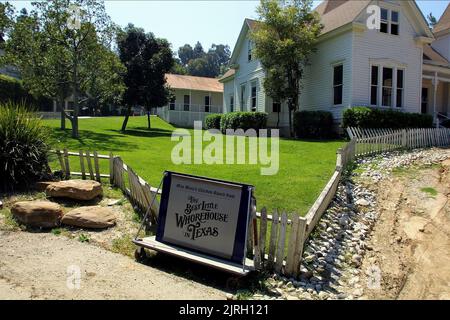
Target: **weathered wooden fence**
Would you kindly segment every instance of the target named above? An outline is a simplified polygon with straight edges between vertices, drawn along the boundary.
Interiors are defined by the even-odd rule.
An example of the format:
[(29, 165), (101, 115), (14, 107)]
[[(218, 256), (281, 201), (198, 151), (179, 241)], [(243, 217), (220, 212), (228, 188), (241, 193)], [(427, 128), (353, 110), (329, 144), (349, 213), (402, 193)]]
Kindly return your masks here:
[[(62, 150), (55, 150), (53, 151), (57, 156), (64, 179), (69, 179), (73, 176), (81, 177), (83, 180), (87, 178), (101, 182), (101, 178), (105, 178), (109, 179), (111, 185), (117, 186), (127, 195), (133, 205), (143, 212), (145, 212), (150, 208), (152, 222), (156, 221), (157, 215), (159, 211), (159, 203), (158, 199), (152, 200), (156, 193), (161, 192), (150, 186), (146, 181), (139, 176), (128, 166), (123, 162), (121, 158), (110, 153), (110, 155), (101, 155), (96, 151), (88, 151), (70, 152), (66, 149)], [(80, 168), (80, 172), (71, 171), (69, 157), (78, 158)], [(100, 160), (108, 160), (108, 173), (100, 173)]]

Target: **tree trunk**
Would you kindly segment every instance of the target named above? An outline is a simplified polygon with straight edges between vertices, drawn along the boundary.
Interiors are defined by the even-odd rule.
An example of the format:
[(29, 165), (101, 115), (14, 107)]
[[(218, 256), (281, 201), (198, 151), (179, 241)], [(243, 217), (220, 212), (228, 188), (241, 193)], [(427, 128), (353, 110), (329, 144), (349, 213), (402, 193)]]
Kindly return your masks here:
[(279, 130), (280, 115), (280, 110), (277, 114), (277, 125), (276, 125)]
[(150, 110), (147, 110), (147, 114), (148, 126), (149, 131), (151, 129), (150, 114)]
[(72, 137), (74, 138), (78, 138), (78, 125), (79, 103), (79, 88), (78, 67), (78, 54), (76, 51), (74, 56), (73, 75), (73, 102), (74, 108), (72, 116)]
[(128, 106), (127, 109), (125, 116), (124, 121), (122, 125), (121, 131), (124, 132), (125, 132), (128, 121), (131, 111), (131, 106)]
[(292, 117), (292, 110), (293, 109), (289, 108), (289, 133), (291, 138), (294, 137), (293, 132)]

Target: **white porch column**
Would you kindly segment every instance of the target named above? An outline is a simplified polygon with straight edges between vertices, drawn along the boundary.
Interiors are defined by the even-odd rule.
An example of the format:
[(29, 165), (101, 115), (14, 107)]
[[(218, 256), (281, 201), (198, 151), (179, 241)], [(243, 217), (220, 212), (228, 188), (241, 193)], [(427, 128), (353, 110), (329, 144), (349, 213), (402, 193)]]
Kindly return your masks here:
[(437, 89), (439, 82), (437, 72), (434, 72), (434, 77), (432, 81), (433, 89), (433, 121), (436, 125), (437, 124), (436, 109), (437, 93)]

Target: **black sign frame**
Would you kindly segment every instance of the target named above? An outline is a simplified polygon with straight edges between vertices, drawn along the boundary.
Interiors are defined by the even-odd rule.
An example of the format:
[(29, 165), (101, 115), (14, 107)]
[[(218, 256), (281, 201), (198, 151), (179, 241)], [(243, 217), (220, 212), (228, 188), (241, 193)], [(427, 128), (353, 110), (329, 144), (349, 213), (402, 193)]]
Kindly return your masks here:
[(233, 185), (241, 188), (241, 196), (238, 216), (233, 249), (233, 253), (230, 259), (203, 252), (201, 250), (177, 244), (175, 245), (189, 250), (194, 251), (234, 263), (245, 264), (247, 245), (248, 228), (251, 217), (251, 202), (253, 195), (254, 186), (250, 185), (228, 181), (193, 175), (169, 171), (165, 171), (162, 183), (162, 189), (158, 219), (156, 238), (157, 241), (171, 245), (173, 244), (164, 240), (164, 234), (169, 197), (172, 178), (172, 175), (176, 175), (197, 180), (203, 180), (215, 183), (223, 183), (229, 185)]

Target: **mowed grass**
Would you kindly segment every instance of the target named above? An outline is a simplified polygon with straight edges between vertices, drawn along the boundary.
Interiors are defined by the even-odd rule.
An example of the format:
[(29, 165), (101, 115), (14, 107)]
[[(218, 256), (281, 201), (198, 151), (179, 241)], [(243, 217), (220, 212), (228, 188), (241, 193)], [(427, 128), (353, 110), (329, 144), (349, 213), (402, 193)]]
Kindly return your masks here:
[[(343, 145), (344, 141), (304, 141), (285, 139), (280, 139), (279, 150), (279, 170), (276, 175), (268, 176), (260, 175), (261, 164), (223, 165), (218, 164), (206, 165), (186, 164), (176, 165), (171, 160), (172, 149), (179, 142), (170, 140), (172, 132), (176, 128), (156, 117), (151, 117), (152, 127), (151, 131), (146, 128), (146, 117), (130, 117), (126, 133), (120, 132), (123, 117), (84, 118), (79, 120), (80, 133), (78, 139), (71, 138), (70, 128), (63, 131), (59, 128), (60, 120), (44, 120), (46, 125), (51, 128), (50, 139), (53, 148), (66, 148), (70, 151), (89, 150), (95, 150), (102, 154), (113, 153), (120, 156), (133, 170), (150, 184), (157, 187), (165, 170), (173, 171), (250, 184), (255, 186), (258, 211), (264, 206), (270, 211), (276, 208), (291, 213), (295, 212), (304, 216), (322, 190), (334, 170), (336, 159), (336, 150)], [(78, 158), (70, 157), (71, 171), (79, 171), (80, 166)], [(101, 173), (107, 173), (109, 169), (108, 161), (101, 161)], [(58, 161), (53, 157), (52, 166), (53, 170), (59, 169)], [(210, 142), (203, 142), (204, 149)], [(247, 145), (249, 139), (257, 138), (246, 138)], [(188, 131), (193, 134), (193, 129)]]

